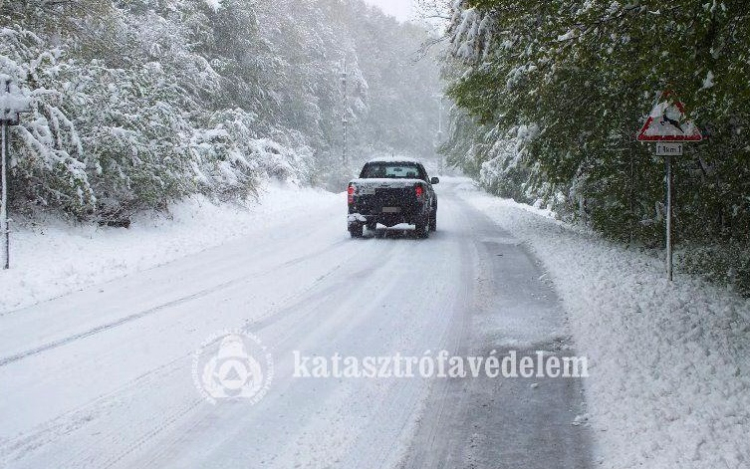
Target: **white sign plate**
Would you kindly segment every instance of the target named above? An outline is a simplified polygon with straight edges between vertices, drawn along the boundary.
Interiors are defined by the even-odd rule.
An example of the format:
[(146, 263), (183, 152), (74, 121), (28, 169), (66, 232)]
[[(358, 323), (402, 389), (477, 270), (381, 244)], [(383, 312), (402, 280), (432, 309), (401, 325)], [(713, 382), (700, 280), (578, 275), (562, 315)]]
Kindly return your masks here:
[(656, 156), (683, 156), (683, 143), (670, 143), (656, 142)]

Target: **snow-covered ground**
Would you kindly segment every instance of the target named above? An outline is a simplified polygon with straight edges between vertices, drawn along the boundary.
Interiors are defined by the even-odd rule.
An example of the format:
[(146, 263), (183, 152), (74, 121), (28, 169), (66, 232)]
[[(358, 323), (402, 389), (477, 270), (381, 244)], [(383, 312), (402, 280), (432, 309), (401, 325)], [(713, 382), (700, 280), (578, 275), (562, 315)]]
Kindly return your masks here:
[[(481, 306), (494, 297), (482, 287), (488, 280), (487, 251), (494, 227), (478, 213), (456, 199), (447, 183), (440, 206), (440, 229), (428, 241), (398, 234), (352, 241), (345, 228), (345, 195), (313, 197), (296, 209), (282, 210), (274, 222), (217, 246), (132, 275), (0, 316), (0, 468), (154, 467), (395, 468), (408, 450), (423, 412), (440, 413), (424, 407), (432, 381), (420, 379), (294, 379), (294, 350), (309, 356), (421, 356), (429, 351), (453, 350)], [(255, 406), (248, 400), (208, 403), (194, 380), (196, 351), (219, 332), (238, 329), (255, 334), (273, 357), (273, 377), (268, 394)], [(514, 245), (490, 244), (519, 260), (517, 290), (538, 293), (544, 286), (524, 251)], [(562, 422), (552, 434), (584, 433), (569, 424), (575, 416), (556, 398), (539, 407), (526, 399), (528, 413), (556, 414)], [(530, 295), (519, 298), (515, 310), (531, 310), (559, 317), (557, 309), (539, 306), (540, 298)], [(472, 427), (470, 433), (450, 432), (444, 437), (470, 439), (477, 430)], [(553, 387), (533, 391), (535, 397), (555, 395)], [(526, 409), (499, 399), (507, 409)], [(520, 432), (530, 440), (539, 439), (535, 432)], [(528, 384), (523, 384), (521, 398), (530, 396)], [(143, 236), (141, 242), (156, 243), (157, 237)], [(486, 314), (484, 325), (498, 327)], [(207, 352), (219, 358), (223, 348)], [(144, 257), (156, 248), (144, 247)], [(70, 259), (71, 270), (80, 260)]]
[[(243, 207), (217, 206), (195, 199), (172, 208), (171, 217), (145, 216), (136, 219), (130, 230), (45, 224), (44, 230), (27, 228), (14, 233), (13, 270), (0, 273), (0, 422), (0, 467), (181, 466), (203, 463), (219, 468), (260, 457), (268, 467), (393, 467), (403, 455), (426, 407), (427, 383), (420, 381), (295, 381), (289, 377), (291, 363), (279, 360), (274, 390), (257, 406), (210, 406), (197, 394), (190, 377), (192, 351), (209, 335), (226, 328), (250, 327), (281, 360), (297, 348), (325, 356), (343, 351), (356, 355), (376, 355), (404, 351), (417, 354), (452, 344), (460, 318), (474, 319), (475, 307), (496, 297), (485, 293), (488, 263), (506, 263), (500, 282), (510, 283), (517, 268), (530, 297), (540, 297), (539, 278), (553, 283), (567, 314), (567, 329), (573, 338), (577, 354), (588, 357), (590, 378), (585, 381), (588, 414), (570, 423), (589, 422), (596, 442), (597, 468), (745, 469), (750, 466), (750, 301), (689, 276), (677, 274), (675, 283), (665, 282), (662, 263), (651, 256), (604, 241), (592, 233), (557, 222), (549, 212), (484, 195), (467, 180), (443, 178), (439, 231), (430, 240), (349, 240), (344, 226), (344, 196), (297, 188), (269, 187), (258, 203)], [(534, 253), (548, 273), (531, 275), (524, 249), (516, 247), (519, 239)], [(513, 305), (498, 306), (498, 313), (530, 311), (523, 292)], [(512, 325), (500, 321), (483, 327), (517, 340)], [(458, 199), (455, 194), (490, 217), (501, 231)], [(508, 249), (502, 258), (489, 249)]]
[(579, 353), (589, 358), (591, 378), (586, 382), (590, 421), (597, 443), (601, 467), (615, 469), (644, 468), (719, 469), (748, 469), (750, 463), (750, 301), (690, 276), (677, 274), (674, 283), (666, 282), (663, 262), (639, 251), (624, 248), (554, 220), (549, 212), (485, 195), (468, 182), (462, 186), (463, 198), (488, 215), (500, 226), (525, 242), (543, 263), (567, 311), (569, 326)]
[(216, 205), (201, 197), (194, 197), (171, 207), (168, 214), (142, 214), (134, 219), (130, 229), (103, 227), (88, 225), (73, 226), (52, 217), (39, 224), (26, 223), (11, 234), (11, 271), (0, 271), (0, 314), (25, 307), (157, 266), (263, 230), (288, 218), (298, 217), (305, 212), (305, 208), (340, 203), (340, 197), (322, 190), (306, 189), (274, 183), (263, 188), (259, 201), (249, 201), (246, 206), (234, 205)]

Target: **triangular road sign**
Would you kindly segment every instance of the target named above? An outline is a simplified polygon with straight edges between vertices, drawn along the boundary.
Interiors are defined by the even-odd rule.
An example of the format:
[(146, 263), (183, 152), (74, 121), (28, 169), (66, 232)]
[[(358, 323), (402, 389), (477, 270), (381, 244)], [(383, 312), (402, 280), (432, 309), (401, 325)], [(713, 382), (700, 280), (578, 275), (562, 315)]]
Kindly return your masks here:
[(659, 99), (659, 103), (652, 110), (645, 124), (637, 136), (637, 141), (650, 142), (699, 142), (703, 140), (702, 133), (694, 123), (686, 118), (684, 106), (679, 100), (669, 100), (671, 93), (667, 92)]

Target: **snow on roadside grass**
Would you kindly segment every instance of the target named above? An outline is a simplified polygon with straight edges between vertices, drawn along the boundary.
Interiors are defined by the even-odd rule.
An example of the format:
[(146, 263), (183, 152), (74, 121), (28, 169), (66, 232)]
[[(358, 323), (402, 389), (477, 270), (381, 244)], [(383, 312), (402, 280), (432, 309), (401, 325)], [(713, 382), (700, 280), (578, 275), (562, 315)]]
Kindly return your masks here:
[(550, 218), (548, 213), (471, 190), (468, 186), (463, 188), (463, 197), (473, 205), (488, 214), (498, 225), (526, 243), (548, 270), (568, 314), (569, 328), (580, 354), (589, 358), (591, 376), (586, 384), (591, 423), (598, 445), (602, 468), (748, 469), (750, 465), (750, 301), (690, 276), (677, 274), (673, 285), (666, 281), (662, 262), (638, 251), (625, 248), (568, 226)]
[(313, 205), (341, 203), (339, 196), (324, 191), (271, 184), (263, 191), (259, 201), (248, 203), (247, 207), (226, 204), (215, 205), (201, 197), (194, 197), (171, 207), (168, 215), (151, 213), (135, 216), (130, 229), (100, 227), (93, 225), (73, 226), (53, 218), (44, 221), (44, 227), (18, 227), (11, 235), (11, 271), (0, 271), (0, 314), (25, 307), (166, 263), (282, 223), (297, 212)]

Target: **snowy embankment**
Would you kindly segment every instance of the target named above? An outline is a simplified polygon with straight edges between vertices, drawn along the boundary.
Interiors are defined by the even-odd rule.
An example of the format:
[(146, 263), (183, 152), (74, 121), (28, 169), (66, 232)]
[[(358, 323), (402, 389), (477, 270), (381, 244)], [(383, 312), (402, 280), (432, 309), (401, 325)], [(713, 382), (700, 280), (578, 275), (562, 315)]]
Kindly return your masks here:
[(616, 469), (645, 468), (716, 469), (720, 468), (745, 469), (750, 465), (750, 301), (690, 276), (677, 274), (673, 284), (666, 282), (662, 261), (635, 250), (630, 250), (554, 220), (549, 213), (483, 194), (467, 182), (463, 197), (528, 246), (543, 263), (566, 308), (570, 330), (580, 354), (589, 357), (591, 377), (586, 383), (590, 420), (598, 445), (599, 467)]
[(258, 202), (248, 202), (246, 206), (227, 204), (215, 205), (201, 197), (194, 197), (170, 207), (169, 214), (142, 214), (135, 217), (130, 229), (102, 227), (91, 225), (74, 226), (52, 218), (39, 225), (25, 224), (11, 233), (11, 271), (0, 271), (0, 314), (25, 307), (95, 285), (107, 282), (187, 256), (241, 237), (248, 237), (248, 248), (252, 248), (252, 234), (274, 224), (282, 225), (287, 218), (297, 217), (305, 212), (305, 207), (342, 203), (339, 196), (324, 191), (274, 184), (263, 189)]

